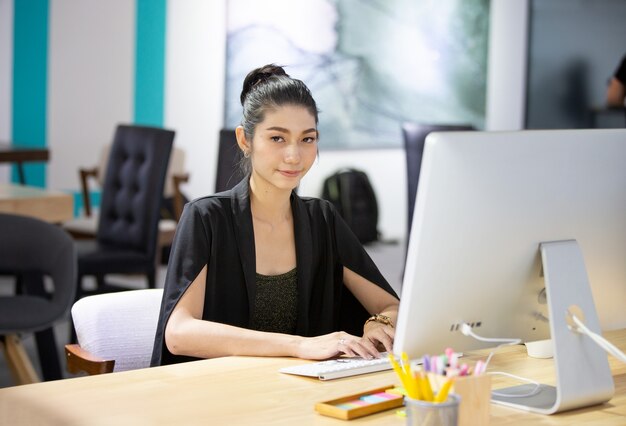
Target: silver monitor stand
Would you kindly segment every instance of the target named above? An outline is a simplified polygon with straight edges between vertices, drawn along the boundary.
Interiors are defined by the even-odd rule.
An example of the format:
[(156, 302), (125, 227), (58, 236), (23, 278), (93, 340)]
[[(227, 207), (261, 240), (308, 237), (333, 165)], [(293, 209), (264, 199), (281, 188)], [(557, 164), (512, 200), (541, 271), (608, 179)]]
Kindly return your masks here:
[[(530, 396), (516, 397), (492, 395), (492, 402), (506, 406), (543, 414), (551, 414), (567, 410), (599, 404), (610, 400), (614, 393), (614, 384), (608, 362), (607, 354), (588, 337), (571, 330), (569, 326), (569, 312), (575, 313), (593, 331), (599, 333), (600, 327), (587, 277), (583, 256), (578, 244), (575, 240), (543, 243), (540, 245), (549, 313), (556, 377), (556, 386), (541, 385), (539, 391)], [(497, 390), (499, 394), (523, 395), (531, 392), (536, 385), (522, 385)]]

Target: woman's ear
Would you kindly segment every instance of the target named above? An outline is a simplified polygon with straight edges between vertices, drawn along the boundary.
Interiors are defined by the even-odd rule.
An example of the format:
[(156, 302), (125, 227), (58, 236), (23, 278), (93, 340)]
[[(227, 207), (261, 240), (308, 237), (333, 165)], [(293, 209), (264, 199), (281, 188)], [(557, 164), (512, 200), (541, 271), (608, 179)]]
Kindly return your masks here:
[(242, 126), (238, 126), (235, 130), (236, 135), (237, 143), (242, 152), (245, 154), (250, 152), (250, 146), (246, 138), (245, 134), (244, 129)]

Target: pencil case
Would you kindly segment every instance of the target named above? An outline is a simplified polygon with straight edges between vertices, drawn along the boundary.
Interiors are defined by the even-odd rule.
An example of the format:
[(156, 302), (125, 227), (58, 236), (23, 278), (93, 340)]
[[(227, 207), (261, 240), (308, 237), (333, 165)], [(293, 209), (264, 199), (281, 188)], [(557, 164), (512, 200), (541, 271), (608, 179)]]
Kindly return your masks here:
[(316, 403), (315, 410), (319, 413), (323, 415), (341, 419), (348, 420), (402, 406), (404, 402), (403, 396), (394, 385), (390, 385), (350, 395), (327, 401)]

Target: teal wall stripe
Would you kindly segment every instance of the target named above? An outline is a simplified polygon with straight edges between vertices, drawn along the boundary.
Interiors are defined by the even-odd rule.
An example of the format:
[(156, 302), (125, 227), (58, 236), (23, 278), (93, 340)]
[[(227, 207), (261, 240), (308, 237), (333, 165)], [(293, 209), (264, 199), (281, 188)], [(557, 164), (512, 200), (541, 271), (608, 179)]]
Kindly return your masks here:
[[(48, 47), (48, 26), (49, 0), (14, 0), (14, 39), (12, 119), (12, 141), (18, 143), (31, 146), (46, 146), (47, 69)], [(44, 164), (25, 164), (26, 184), (31, 185), (45, 187), (46, 183), (46, 173)], [(14, 165), (12, 172), (12, 181), (17, 182), (17, 171)]]
[(135, 76), (134, 121), (139, 124), (158, 126), (163, 127), (164, 105), (165, 56), (166, 8), (166, 0), (136, 0), (137, 11), (136, 16), (136, 51)]
[[(74, 217), (78, 217), (84, 214), (83, 210), (84, 206), (83, 200), (82, 191), (73, 191), (71, 194), (74, 200), (74, 212), (73, 210)], [(101, 202), (101, 191), (90, 191), (90, 200), (92, 209), (99, 207)], [(92, 212), (93, 215), (93, 209)]]

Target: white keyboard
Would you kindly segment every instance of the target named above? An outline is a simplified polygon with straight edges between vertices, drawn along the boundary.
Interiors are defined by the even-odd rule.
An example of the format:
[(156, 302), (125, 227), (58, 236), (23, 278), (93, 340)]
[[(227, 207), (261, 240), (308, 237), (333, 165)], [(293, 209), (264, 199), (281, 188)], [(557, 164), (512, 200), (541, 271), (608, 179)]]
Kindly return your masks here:
[(282, 373), (312, 377), (316, 377), (321, 380), (328, 380), (374, 372), (392, 369), (392, 366), (388, 358), (387, 353), (381, 353), (381, 358), (365, 359), (359, 357), (343, 358), (298, 365), (284, 368), (278, 370)]

